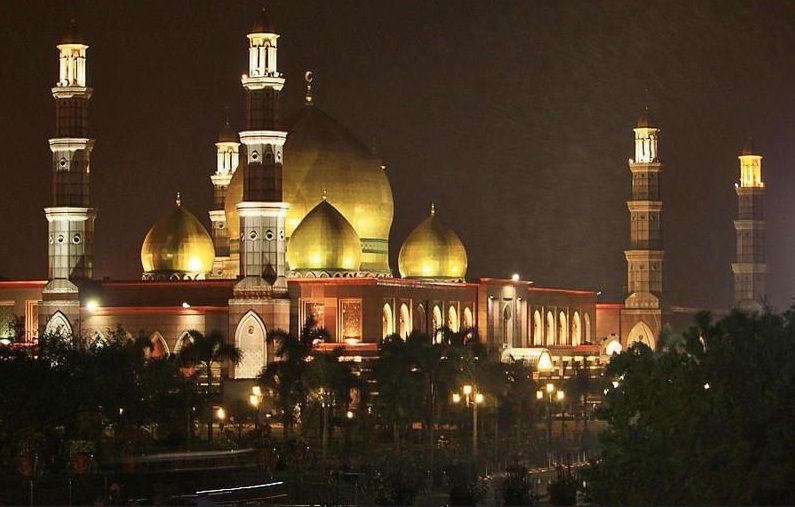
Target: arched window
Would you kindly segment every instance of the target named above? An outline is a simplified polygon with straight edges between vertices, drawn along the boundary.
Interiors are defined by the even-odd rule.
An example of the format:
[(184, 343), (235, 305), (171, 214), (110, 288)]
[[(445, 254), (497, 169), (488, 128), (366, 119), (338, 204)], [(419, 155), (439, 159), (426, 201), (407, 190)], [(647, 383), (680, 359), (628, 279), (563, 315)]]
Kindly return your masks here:
[(62, 312), (58, 311), (51, 316), (45, 327), (45, 334), (50, 335), (58, 335), (63, 338), (67, 338), (72, 336), (72, 328), (66, 316)]
[(427, 327), (426, 316), (425, 310), (422, 304), (421, 304), (416, 307), (413, 320), (414, 328), (424, 333), (428, 332), (427, 331)]
[(108, 342), (106, 337), (100, 330), (96, 330), (91, 334), (91, 338), (88, 344), (90, 348), (101, 348), (107, 346)]
[(150, 347), (148, 351), (148, 358), (153, 359), (158, 359), (167, 357), (169, 353), (168, 345), (160, 332), (156, 331), (150, 336)]
[(184, 346), (189, 345), (193, 341), (191, 336), (187, 331), (183, 331), (177, 339), (174, 346), (173, 350), (175, 355), (179, 354), (181, 350)]
[(383, 307), (382, 314), (382, 339), (394, 333), (394, 321), (393, 312), (391, 307), (389, 303), (385, 303)]
[(412, 328), (411, 318), (409, 308), (404, 302), (400, 307), (398, 332), (401, 338), (406, 338), (410, 332)]
[(253, 311), (249, 311), (239, 322), (235, 334), (235, 345), (241, 349), (242, 353), (241, 361), (234, 367), (234, 378), (239, 379), (248, 379), (257, 377), (267, 363), (267, 349), (266, 344), (267, 332), (263, 322), (257, 314)]
[(532, 333), (533, 345), (538, 346), (542, 345), (542, 319), (541, 314), (539, 310), (535, 310), (533, 317), (533, 331)]
[(549, 346), (555, 344), (555, 327), (554, 316), (552, 311), (548, 311), (546, 317), (545, 341), (545, 345)]
[(590, 317), (588, 313), (585, 313), (584, 316), (585, 339), (585, 342), (590, 343), (588, 344), (592, 343), (591, 334), (591, 326)]
[(628, 348), (637, 342), (641, 342), (653, 349), (655, 348), (655, 338), (649, 326), (644, 321), (639, 321), (632, 328), (627, 338), (627, 348)]
[(575, 311), (572, 318), (572, 331), (571, 338), (572, 345), (576, 346), (580, 345), (582, 341), (581, 318), (579, 312)]
[(432, 330), (434, 334), (443, 326), (442, 312), (439, 306), (435, 305), (432, 312)]
[(459, 326), (458, 313), (455, 306), (451, 305), (448, 309), (448, 318), (447, 325), (452, 332), (459, 332)]
[(464, 329), (470, 329), (474, 327), (474, 322), (472, 310), (468, 307), (464, 307), (463, 320), (462, 324)]
[(558, 333), (558, 339), (557, 343), (560, 345), (564, 345), (568, 344), (568, 331), (567, 318), (565, 312), (559, 312)]
[(503, 308), (503, 319), (502, 326), (503, 334), (502, 341), (504, 346), (513, 347), (513, 313), (510, 304), (505, 304)]

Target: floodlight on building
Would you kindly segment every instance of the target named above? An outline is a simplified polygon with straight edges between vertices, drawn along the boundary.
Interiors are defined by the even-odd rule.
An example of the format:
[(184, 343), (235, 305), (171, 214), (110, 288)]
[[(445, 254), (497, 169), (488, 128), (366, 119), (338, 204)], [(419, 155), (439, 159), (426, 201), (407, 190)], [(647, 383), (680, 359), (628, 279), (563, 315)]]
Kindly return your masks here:
[(94, 299), (91, 299), (86, 302), (85, 307), (86, 310), (91, 313), (95, 312), (99, 307), (99, 305), (98, 301)]

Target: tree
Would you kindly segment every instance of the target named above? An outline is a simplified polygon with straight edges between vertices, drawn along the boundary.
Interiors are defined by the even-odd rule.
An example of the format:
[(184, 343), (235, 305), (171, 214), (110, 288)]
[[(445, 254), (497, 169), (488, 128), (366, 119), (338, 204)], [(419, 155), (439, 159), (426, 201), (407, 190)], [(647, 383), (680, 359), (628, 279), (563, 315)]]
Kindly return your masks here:
[(290, 436), (294, 423), (293, 412), (296, 406), (301, 407), (301, 413), (305, 414), (306, 398), (307, 394), (303, 378), (312, 350), (316, 343), (325, 342), (329, 336), (327, 331), (321, 327), (317, 327), (316, 321), (310, 315), (305, 322), (298, 337), (280, 330), (272, 331), (268, 340), (275, 344), (275, 354), (279, 360), (270, 363), (263, 369), (258, 378), (260, 383), (265, 387), (271, 389), (275, 392), (276, 405), (282, 412), (282, 419), (285, 436)]
[(242, 351), (235, 345), (226, 341), (219, 331), (212, 331), (206, 335), (196, 330), (189, 330), (187, 340), (179, 352), (180, 359), (185, 366), (191, 368), (200, 367), (205, 373), (206, 384), (205, 396), (208, 412), (207, 416), (208, 440), (212, 440), (213, 419), (211, 402), (213, 381), (213, 366), (223, 362), (227, 362), (238, 365), (242, 357)]
[(749, 315), (736, 312), (713, 324), (707, 314), (698, 315), (696, 322), (682, 337), (655, 352), (638, 343), (613, 359), (606, 369), (607, 379), (616, 383), (608, 389), (598, 415), (610, 425), (600, 436), (604, 450), (587, 472), (588, 494), (592, 502), (603, 504), (739, 504), (790, 505), (795, 503), (795, 439), (791, 439), (791, 414), (795, 413), (795, 310), (791, 310), (780, 316), (771, 314)]

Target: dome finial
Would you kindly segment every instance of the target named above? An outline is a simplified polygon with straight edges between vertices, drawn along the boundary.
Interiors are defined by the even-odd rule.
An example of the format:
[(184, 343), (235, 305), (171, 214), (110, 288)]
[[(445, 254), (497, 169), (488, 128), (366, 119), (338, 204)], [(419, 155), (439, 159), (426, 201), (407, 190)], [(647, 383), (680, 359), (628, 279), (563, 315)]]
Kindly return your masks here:
[(176, 197), (175, 202), (177, 207), (180, 207), (181, 205), (181, 195), (179, 191), (176, 193)]
[(312, 87), (313, 75), (312, 71), (308, 70), (304, 74), (305, 82), (305, 105), (312, 105), (313, 100), (312, 91)]
[(322, 189), (321, 197), (323, 201), (326, 201), (327, 199), (327, 190), (325, 186), (325, 184)]
[(433, 216), (435, 215), (435, 204), (432, 200), (430, 210), (430, 215)]

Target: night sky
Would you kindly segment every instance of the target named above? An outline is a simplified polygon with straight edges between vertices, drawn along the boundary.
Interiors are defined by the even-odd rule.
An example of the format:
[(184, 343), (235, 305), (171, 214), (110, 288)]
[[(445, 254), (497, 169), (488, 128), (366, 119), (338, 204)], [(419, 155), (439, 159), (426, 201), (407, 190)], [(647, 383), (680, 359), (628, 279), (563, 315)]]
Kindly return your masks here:
[[(795, 296), (794, 175), (795, 96), (795, 2), (709, 1), (443, 1), (279, 1), (266, 3), (280, 33), (279, 64), (287, 79), (283, 103), (286, 114), (302, 106), (303, 71), (313, 70), (315, 102), (369, 144), (374, 135), (386, 164), (395, 199), (395, 218), (390, 237), (393, 268), (400, 244), (436, 200), (439, 216), (460, 235), (469, 252), (469, 276), (507, 277), (515, 271), (543, 286), (602, 289), (601, 301), (621, 301), (627, 284), (623, 251), (628, 241), (629, 157), (633, 156), (632, 126), (646, 103), (662, 129), (660, 147), (664, 168), (665, 300), (676, 305), (726, 307), (732, 300), (733, 219), (736, 211), (737, 152), (750, 134), (764, 155), (770, 300), (780, 310)], [(175, 191), (182, 191), (183, 203), (209, 227), (210, 174), (216, 168), (214, 143), (227, 104), (234, 127), (242, 125), (243, 99), (240, 77), (247, 67), (246, 33), (262, 3), (254, 1), (117, 1), (75, 1), (73, 10), (89, 45), (89, 82), (94, 88), (90, 115), (96, 141), (92, 162), (92, 200), (99, 211), (95, 240), (95, 276), (122, 279), (140, 278), (140, 245), (150, 225), (172, 205)], [(3, 190), (0, 200), (0, 275), (13, 279), (46, 277), (46, 221), (42, 210), (49, 202), (51, 162), (47, 139), (54, 132), (54, 106), (50, 91), (57, 78), (56, 44), (71, 15), (70, 2), (3, 0), (0, 4), (0, 41), (3, 61), (0, 73), (0, 141)]]

